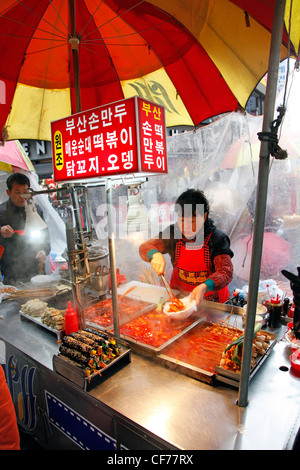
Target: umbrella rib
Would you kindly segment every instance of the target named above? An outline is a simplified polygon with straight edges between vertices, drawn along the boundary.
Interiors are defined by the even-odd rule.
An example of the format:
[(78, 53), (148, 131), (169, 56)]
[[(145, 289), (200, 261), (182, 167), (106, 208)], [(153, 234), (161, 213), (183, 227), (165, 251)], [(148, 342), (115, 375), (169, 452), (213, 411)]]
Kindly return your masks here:
[[(164, 21), (160, 23), (145, 29), (131, 33), (126, 34), (117, 36), (102, 37), (98, 39), (99, 43), (101, 41), (105, 41), (111, 39), (115, 39), (124, 38), (129, 36), (140, 35), (140, 34), (150, 30), (153, 29), (154, 29), (166, 23), (169, 23), (166, 21)], [(97, 41), (97, 39), (87, 40), (86, 42), (86, 37), (84, 37), (84, 42), (87, 43), (92, 43), (92, 41)], [(100, 25), (98, 29), (102, 28), (101, 27)]]
[[(22, 0), (17, 0), (17, 2), (27, 9), (30, 12), (40, 19), (40, 21), (44, 21), (47, 24), (52, 28), (56, 29), (62, 36), (58, 34), (57, 35), (59, 37), (65, 37), (64, 33), (58, 28), (49, 22), (39, 15), (32, 9), (27, 6)], [(55, 11), (58, 17), (63, 25), (66, 29), (68, 35), (69, 35), (69, 31), (67, 27), (64, 23), (63, 19), (62, 19), (54, 5), (53, 6), (52, 0), (49, 0), (49, 2)], [(20, 24), (30, 27), (31, 26), (27, 24), (17, 20), (13, 19), (9, 16), (0, 14), (0, 16)], [(49, 33), (49, 31), (45, 31), (37, 26), (33, 28), (36, 30), (39, 30), (43, 32)], [(54, 33), (51, 33), (51, 35), (55, 35)]]
[[(55, 11), (62, 24), (66, 30), (69, 37), (70, 32), (68, 27), (64, 22), (62, 18), (59, 14), (57, 10), (54, 5), (52, 0), (49, 0), (50, 3), (52, 7)], [(50, 26), (52, 26), (51, 23)], [(60, 31), (57, 27), (56, 29), (58, 29)]]
[(87, 27), (89, 23), (93, 20), (94, 16), (99, 8), (100, 8), (103, 3), (103, 0), (102, 0), (97, 7), (93, 14), (92, 13), (88, 21), (83, 28), (80, 33), (79, 35), (81, 38), (84, 31)]
[(92, 31), (89, 32), (85, 37), (85, 38), (89, 35), (95, 32), (95, 31), (99, 31), (100, 28), (104, 26), (118, 18), (119, 18), (129, 11), (133, 9), (139, 5), (145, 2), (143, 1), (145, 0), (141, 0), (131, 7), (126, 10), (125, 10), (119, 15), (117, 15), (112, 18), (101, 25)]
[[(104, 43), (108, 46), (119, 46), (129, 47), (127, 46), (134, 47), (149, 47), (147, 43), (145, 42), (144, 44), (138, 43), (106, 43), (108, 42)], [(94, 42), (90, 41), (92, 42), (87, 42), (81, 43), (81, 46), (86, 45), (92, 46), (90, 45), (97, 46), (101, 46), (104, 44), (99, 44), (100, 40), (99, 42)]]
[[(25, 26), (29, 28), (31, 27), (34, 28), (34, 31), (41, 31), (41, 32), (49, 34), (53, 36), (57, 36), (59, 38), (64, 39), (65, 37), (61, 31), (59, 30), (58, 30), (62, 35), (61, 37), (59, 34), (51, 33), (37, 26), (38, 27), (34, 27), (29, 25), (28, 24), (21, 21), (17, 20), (5, 15), (0, 14), (1, 19), (2, 18), (5, 18), (11, 21), (21, 25)], [(21, 36), (13, 35), (13, 37), (27, 37), (25, 36)], [(28, 36), (28, 38), (32, 38), (32, 36)], [(7, 34), (3, 35), (6, 36), (10, 36)], [(40, 18), (38, 15), (37, 16)]]
[[(48, 41), (49, 39), (50, 38), (34, 37), (22, 35), (6, 34), (4, 34), (0, 32), (0, 37), (7, 37), (23, 39), (31, 39), (33, 42), (33, 40)], [(67, 38), (65, 37), (54, 39), (56, 38), (52, 38), (52, 41), (62, 41), (67, 42)]]
[(26, 52), (26, 56), (32, 55), (34, 54), (41, 53), (47, 51), (53, 50), (66, 45), (66, 43), (64, 43), (62, 44), (57, 45), (50, 47), (48, 47), (44, 49), (42, 49), (35, 51), (30, 52)]

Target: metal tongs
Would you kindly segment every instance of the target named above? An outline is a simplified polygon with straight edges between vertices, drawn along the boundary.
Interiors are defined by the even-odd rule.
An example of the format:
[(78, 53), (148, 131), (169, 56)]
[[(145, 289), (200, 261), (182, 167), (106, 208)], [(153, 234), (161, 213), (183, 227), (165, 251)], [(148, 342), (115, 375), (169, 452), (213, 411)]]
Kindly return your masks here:
[(178, 307), (183, 308), (184, 306), (183, 302), (176, 297), (171, 289), (169, 284), (164, 275), (162, 273), (161, 278), (162, 280), (169, 296), (169, 298), (170, 302), (176, 304)]

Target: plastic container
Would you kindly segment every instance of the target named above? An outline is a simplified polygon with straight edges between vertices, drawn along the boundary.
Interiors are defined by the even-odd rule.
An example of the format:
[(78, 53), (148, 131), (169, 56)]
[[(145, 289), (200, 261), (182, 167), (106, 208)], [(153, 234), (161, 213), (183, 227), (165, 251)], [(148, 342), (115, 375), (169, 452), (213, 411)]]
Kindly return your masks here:
[(169, 306), (171, 302), (166, 302), (163, 309), (164, 313), (168, 315), (171, 318), (181, 320), (188, 318), (193, 312), (197, 310), (197, 305), (195, 300), (194, 299), (191, 303), (190, 301), (190, 297), (189, 296), (182, 299), (180, 299), (183, 303), (185, 307), (184, 309), (177, 312), (169, 312)]
[(290, 357), (291, 364), (294, 369), (298, 371), (300, 371), (300, 351), (298, 350), (294, 352), (293, 353)]
[(78, 331), (79, 328), (78, 323), (77, 314), (73, 307), (72, 306), (70, 301), (69, 300), (68, 305), (68, 306), (65, 312), (65, 334), (68, 335), (74, 332)]

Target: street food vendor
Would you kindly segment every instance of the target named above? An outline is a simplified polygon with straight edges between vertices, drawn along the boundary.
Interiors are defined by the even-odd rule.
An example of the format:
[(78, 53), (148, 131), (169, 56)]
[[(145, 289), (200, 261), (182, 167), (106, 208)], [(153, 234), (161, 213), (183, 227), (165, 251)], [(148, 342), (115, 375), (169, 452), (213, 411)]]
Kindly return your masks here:
[[(16, 231), (24, 231), (26, 222), (26, 214), (25, 207), (26, 199), (22, 196), (30, 186), (30, 180), (24, 173), (14, 173), (7, 178), (7, 194), (10, 198), (0, 205), (0, 244), (4, 249), (0, 262), (0, 267), (4, 284), (10, 284), (15, 285), (18, 281), (29, 282), (31, 278), (40, 273), (40, 267), (45, 263), (46, 257), (50, 252), (50, 241), (48, 227), (41, 230), (38, 237), (32, 239), (28, 233), (22, 234), (23, 232), (16, 233)], [(37, 204), (36, 208), (39, 216), (43, 218), (43, 214), (41, 209)]]
[(195, 299), (198, 306), (203, 299), (223, 303), (228, 300), (229, 296), (228, 284), (231, 282), (233, 274), (233, 265), (231, 260), (233, 253), (230, 247), (230, 241), (227, 235), (215, 226), (213, 220), (209, 218), (209, 202), (202, 191), (192, 189), (188, 189), (179, 196), (175, 205), (175, 210), (177, 214), (177, 223), (171, 225), (165, 229), (156, 237), (141, 244), (140, 249), (140, 255), (143, 260), (150, 262), (153, 269), (159, 275), (164, 274), (166, 263), (164, 254), (169, 254), (173, 268), (170, 284), (172, 288), (177, 289), (187, 295), (191, 292), (191, 300)]

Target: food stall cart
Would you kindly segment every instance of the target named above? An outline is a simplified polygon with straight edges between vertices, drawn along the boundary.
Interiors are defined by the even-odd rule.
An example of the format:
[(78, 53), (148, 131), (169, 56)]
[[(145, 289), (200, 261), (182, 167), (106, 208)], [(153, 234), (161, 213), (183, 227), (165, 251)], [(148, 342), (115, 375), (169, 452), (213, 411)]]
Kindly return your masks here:
[[(267, 350), (251, 378), (251, 396), (246, 408), (237, 405), (238, 374), (227, 376), (216, 369), (208, 370), (172, 356), (169, 349), (187, 335), (202, 329), (204, 322), (213, 323), (225, 321), (232, 309), (221, 311), (214, 305), (205, 304), (185, 322), (173, 325), (160, 321), (165, 327), (162, 342), (149, 345), (125, 331), (124, 326), (142, 316), (163, 318), (157, 307), (160, 298), (166, 296), (166, 290), (152, 286), (136, 286), (130, 294), (125, 294), (132, 286), (122, 286), (125, 291), (117, 290), (113, 226), (109, 223), (108, 233), (112, 298), (99, 299), (90, 306), (83, 305), (80, 291), (91, 275), (83, 233), (79, 226), (76, 248), (72, 230), (67, 226), (67, 237), (72, 291), (78, 310), (80, 329), (95, 336), (95, 329), (109, 341), (113, 338), (120, 350), (119, 355), (103, 366), (93, 368), (91, 375), (86, 375), (86, 369), (72, 363), (75, 353), (61, 350), (70, 343), (50, 327), (35, 318), (26, 318), (22, 296), (16, 294), (1, 303), (1, 361), (4, 366), (20, 426), (35, 435), (46, 449), (153, 449), (283, 449), (292, 447), (298, 428), (299, 397), (296, 391), (299, 379), (291, 370), (285, 344), (281, 342), (281, 331), (272, 337)], [(94, 308), (102, 308), (105, 301), (110, 301), (110, 323), (103, 327), (87, 314)], [(58, 127), (54, 132), (54, 148), (56, 168), (62, 165), (62, 133)], [(81, 114), (64, 121), (66, 125), (65, 134), (75, 130), (75, 119), (81, 118)], [(120, 300), (123, 293), (134, 317), (124, 315)], [(94, 111), (85, 113), (85, 119), (79, 121), (94, 124), (96, 116)], [(119, 129), (123, 144), (128, 141), (130, 127)], [(124, 104), (114, 104), (118, 120), (124, 115)], [(111, 188), (108, 181), (106, 193), (110, 204)], [(69, 171), (72, 176), (75, 163), (70, 159)], [(111, 158), (107, 163), (113, 168), (117, 160)], [(241, 318), (240, 311), (234, 311), (237, 323)], [(93, 354), (95, 361), (99, 360), (100, 353)], [(95, 161), (89, 166), (96, 172)], [(106, 106), (104, 116), (111, 116)], [(261, 426), (262, 415), (268, 417)], [(278, 435), (274, 436), (274, 429), (279, 429)]]
[[(249, 404), (244, 408), (237, 405), (237, 388), (217, 380), (210, 384), (201, 377), (190, 376), (172, 363), (170, 367), (164, 362), (132, 350), (114, 369), (104, 371), (90, 391), (55, 370), (53, 359), (59, 352), (60, 343), (53, 332), (20, 316), (20, 300), (5, 300), (0, 305), (1, 325), (0, 354), (21, 428), (35, 436), (45, 449), (79, 449), (136, 450), (141, 449), (160, 450), (277, 449), (292, 449), (299, 426), (299, 376), (289, 365), (290, 348), (281, 339), (286, 329), (283, 325), (276, 330), (277, 340), (264, 363), (251, 379), (249, 387)], [(220, 318), (221, 312), (203, 308), (198, 314), (210, 320)], [(144, 286), (152, 291), (153, 286)], [(122, 286), (122, 292), (129, 286)]]

